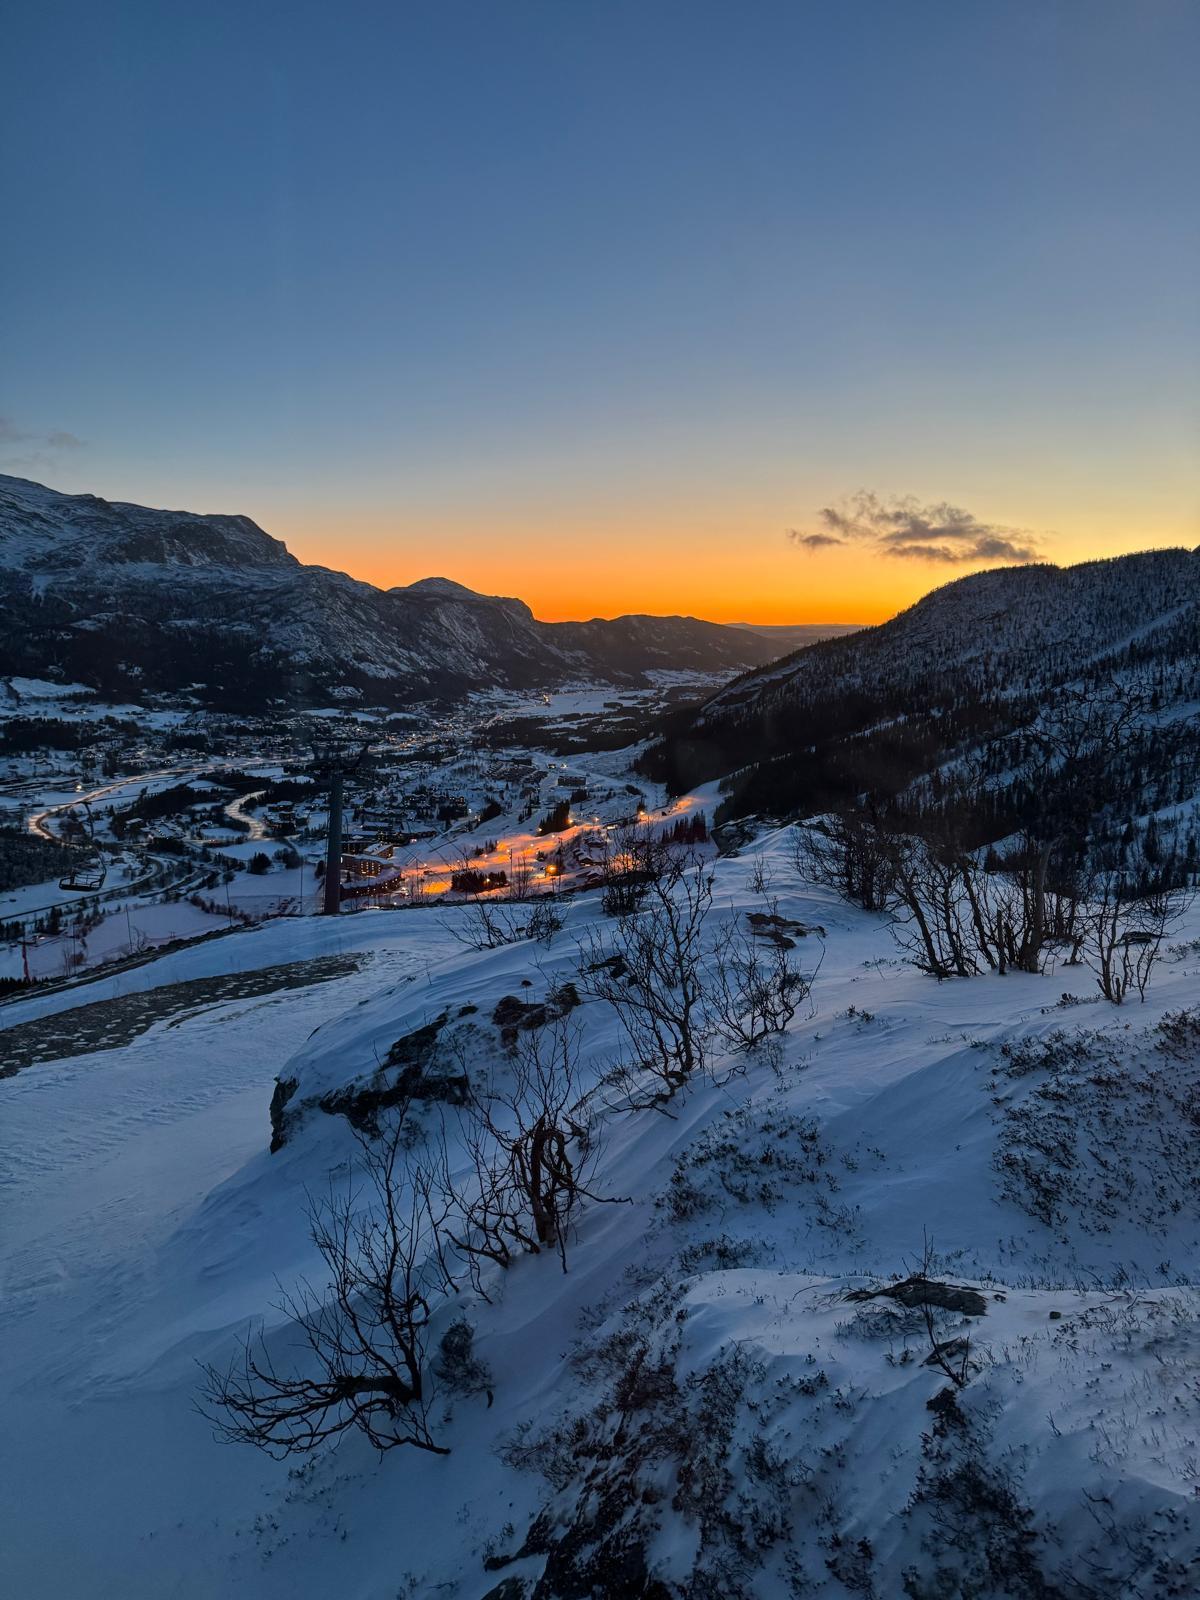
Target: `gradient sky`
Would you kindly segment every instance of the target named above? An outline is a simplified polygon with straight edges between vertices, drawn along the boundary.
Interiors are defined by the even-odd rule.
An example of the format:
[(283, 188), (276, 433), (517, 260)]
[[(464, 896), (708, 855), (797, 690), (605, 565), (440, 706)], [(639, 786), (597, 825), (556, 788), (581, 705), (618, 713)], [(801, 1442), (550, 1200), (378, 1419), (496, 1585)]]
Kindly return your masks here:
[(828, 529), (819, 512), (863, 491), (961, 507), (1062, 561), (1200, 538), (1200, 202), (1200, 7), (1195, 0), (826, 0), (825, 4), (480, 0), (404, 4), (34, 2), (7, 9), (1, 78), (0, 469), (111, 498), (250, 514), (300, 555), (388, 585), (438, 572), (487, 591), (519, 594), (547, 619), (645, 609), (764, 621), (877, 620), (970, 566), (894, 555), (866, 537), (809, 550), (786, 535)]

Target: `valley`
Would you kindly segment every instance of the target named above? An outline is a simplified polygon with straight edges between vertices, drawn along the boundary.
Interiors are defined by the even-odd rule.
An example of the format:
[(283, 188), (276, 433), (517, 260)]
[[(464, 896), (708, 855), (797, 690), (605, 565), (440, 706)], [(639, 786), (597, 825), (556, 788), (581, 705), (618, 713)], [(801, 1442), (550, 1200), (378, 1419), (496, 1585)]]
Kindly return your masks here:
[(1196, 0), (750, 4), (102, 5), (64, 0), (5, 13), (0, 425), (0, 1600), (1200, 1600), (1200, 336)]
[(1026, 605), (1016, 642), (969, 648), (996, 620), (997, 573), (949, 585), (887, 626), (814, 643), (760, 669), (643, 668), (636, 683), (561, 677), (404, 700), (203, 704), (185, 683), (117, 699), (54, 668), (0, 679), (0, 1329), (6, 1426), (0, 1583), (12, 1593), (162, 1598), (458, 1595), (463, 1600), (713, 1596), (1167, 1600), (1200, 1582), (1197, 1501), (1200, 1209), (1195, 600), (1191, 556), (1011, 583), (1072, 587), (1080, 616), (1107, 615), (1105, 638)]
[[(0, 978), (59, 980), (175, 941), (266, 918), (315, 912), (322, 904), (328, 817), (328, 752), (356, 765), (347, 787), (343, 845), (345, 910), (409, 907), (435, 897), (461, 898), (472, 891), (454, 887), (464, 872), (485, 875), (498, 892), (567, 889), (595, 879), (610, 835), (621, 827), (669, 817), (673, 827), (702, 809), (625, 770), (629, 755), (576, 751), (581, 739), (607, 743), (644, 728), (682, 697), (698, 697), (721, 680), (673, 673), (645, 690), (469, 695), (456, 709), (436, 704), (396, 717), (384, 711), (301, 713), (270, 720), (195, 712), (134, 713), (81, 694), (56, 698), (54, 684), (10, 679), (8, 708), (0, 707), (0, 746), (9, 728), (7, 759), (0, 757), (0, 826), (62, 848), (80, 886), (58, 876), (0, 892)], [(86, 741), (56, 749), (63, 727), (81, 727)], [(48, 743), (11, 750), (40, 737)]]

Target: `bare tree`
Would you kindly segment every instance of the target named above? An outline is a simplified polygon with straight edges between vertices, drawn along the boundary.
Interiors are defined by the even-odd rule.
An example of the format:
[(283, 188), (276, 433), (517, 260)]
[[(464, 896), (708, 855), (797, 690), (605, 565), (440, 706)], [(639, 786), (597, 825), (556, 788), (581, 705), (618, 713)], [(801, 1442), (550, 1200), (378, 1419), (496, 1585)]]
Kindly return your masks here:
[(1182, 917), (1187, 898), (1160, 890), (1137, 898), (1130, 897), (1120, 876), (1107, 876), (1089, 908), (1082, 957), (1096, 975), (1101, 994), (1113, 1004), (1122, 1004), (1133, 988), (1143, 1000), (1164, 940)]
[(1081, 862), (1053, 862), (1053, 852), (1027, 834), (1019, 847), (996, 868), (986, 873), (976, 862), (964, 869), (964, 890), (970, 902), (979, 952), (990, 966), (1001, 973), (1010, 970), (1043, 973), (1055, 952), (1066, 951), (1068, 964), (1076, 964), (1084, 935), (1083, 916), (1090, 880)]
[(887, 909), (892, 889), (895, 865), (892, 833), (884, 829), (875, 813), (848, 808), (828, 814), (796, 830), (793, 855), (797, 872), (806, 879), (837, 891), (843, 898), (873, 912)]
[(302, 1357), (297, 1363), (278, 1364), (265, 1333), (247, 1337), (242, 1353), (224, 1370), (205, 1365), (200, 1408), (223, 1440), (254, 1444), (278, 1459), (314, 1450), (352, 1430), (361, 1431), (380, 1452), (406, 1444), (438, 1454), (449, 1453), (435, 1442), (428, 1424), (431, 1396), (424, 1357), (432, 1303), (452, 1285), (443, 1252), (443, 1229), (450, 1209), (432, 1168), (415, 1161), (408, 1151), (403, 1110), (377, 1141), (358, 1133), (360, 1187), (331, 1185), (326, 1196), (309, 1202), (311, 1234), (329, 1277), (320, 1289), (303, 1280), (294, 1291), (283, 1293), (276, 1306), (299, 1332)]
[(1086, 877), (1079, 868), (1051, 867), (1051, 852), (1030, 839), (992, 870), (948, 828), (934, 829), (927, 821), (921, 833), (906, 833), (864, 813), (826, 819), (800, 836), (797, 846), (798, 869), (861, 904), (891, 912), (896, 940), (916, 966), (938, 978), (966, 977), (984, 970), (1042, 972), (1053, 950), (1065, 947), (1076, 960), (1082, 936), (1080, 913), (1086, 891)]
[(689, 857), (683, 848), (668, 843), (645, 826), (633, 823), (621, 826), (605, 838), (601, 867), (603, 887), (602, 906), (607, 915), (619, 918), (630, 916), (638, 909), (651, 885), (665, 879), (676, 882)]
[[(608, 940), (591, 933), (581, 948), (581, 986), (586, 994), (609, 1004), (616, 1014), (633, 1056), (620, 1073), (632, 1105), (662, 1106), (704, 1066), (710, 1029), (701, 977), (705, 921), (712, 902), (712, 874), (701, 862), (689, 866), (685, 857), (668, 852), (656, 859), (657, 874), (643, 884), (640, 908), (619, 915), (614, 933)], [(640, 1072), (649, 1076), (653, 1087), (644, 1096), (634, 1081)]]
[(747, 929), (742, 918), (733, 918), (713, 943), (709, 1003), (718, 1035), (731, 1051), (750, 1051), (770, 1036), (784, 1033), (801, 1006), (808, 1000), (823, 957), (824, 947), (813, 971), (806, 976), (792, 961), (793, 942), (778, 926), (777, 901), (764, 895), (767, 911), (762, 933)]
[(1000, 872), (1008, 887), (996, 926), (998, 955), (1003, 966), (1030, 972), (1043, 972), (1053, 950), (1066, 948), (1070, 964), (1078, 960), (1084, 935), (1083, 908), (1094, 888), (1084, 864), (1092, 821), (1104, 802), (1107, 775), (1126, 756), (1150, 710), (1150, 699), (1140, 686), (1111, 676), (1097, 682), (1063, 688), (1049, 707), (1013, 739), (1012, 768), (1036, 813)]
[(569, 1231), (583, 1199), (598, 1199), (588, 1185), (599, 1151), (582, 1115), (576, 1070), (578, 1035), (569, 1021), (561, 1018), (549, 1026), (518, 1034), (510, 1061), (472, 1098), (461, 1119), (463, 1143), (470, 1165), (466, 1181), (453, 1186), (459, 1221), (448, 1229), (448, 1236), (468, 1261), (474, 1286), (487, 1297), (481, 1280), (482, 1262), (490, 1261), (506, 1269), (519, 1254), (555, 1250), (566, 1272)]
[(527, 899), (531, 893), (534, 876), (533, 864), (523, 852), (512, 856), (508, 872), (508, 899), (513, 900)]
[(957, 854), (932, 846), (923, 839), (896, 834), (890, 842), (892, 877), (888, 903), (893, 915), (893, 931), (898, 943), (917, 967), (940, 979), (969, 976), (981, 970), (973, 947), (970, 903), (963, 886), (964, 862)]

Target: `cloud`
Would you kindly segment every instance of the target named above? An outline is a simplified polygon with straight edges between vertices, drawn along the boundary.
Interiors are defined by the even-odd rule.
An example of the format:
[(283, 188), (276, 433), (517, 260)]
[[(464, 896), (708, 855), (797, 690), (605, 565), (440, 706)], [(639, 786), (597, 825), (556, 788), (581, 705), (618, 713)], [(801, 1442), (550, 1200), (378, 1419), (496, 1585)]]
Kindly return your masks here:
[(86, 441), (63, 429), (44, 432), (31, 431), (20, 426), (10, 417), (0, 416), (0, 459), (6, 467), (19, 469), (25, 473), (55, 467), (63, 453), (83, 448)]
[(844, 539), (820, 532), (804, 533), (795, 529), (788, 529), (787, 534), (788, 539), (800, 547), (809, 551), (831, 546), (839, 546), (845, 543)]
[(991, 561), (1021, 564), (1042, 559), (1036, 539), (1029, 531), (983, 521), (970, 512), (947, 502), (922, 503), (912, 496), (884, 498), (862, 489), (837, 506), (824, 507), (818, 514), (819, 530), (811, 532), (788, 529), (788, 540), (810, 553), (830, 546), (854, 543), (894, 558), (955, 565)]

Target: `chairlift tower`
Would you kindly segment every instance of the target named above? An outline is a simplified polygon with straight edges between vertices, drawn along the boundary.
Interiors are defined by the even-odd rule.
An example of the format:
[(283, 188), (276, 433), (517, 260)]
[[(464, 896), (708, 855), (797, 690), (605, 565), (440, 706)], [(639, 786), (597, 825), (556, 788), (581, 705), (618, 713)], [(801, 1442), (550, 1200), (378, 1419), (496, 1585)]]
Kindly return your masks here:
[(367, 752), (368, 744), (364, 742), (352, 757), (343, 747), (331, 744), (317, 751), (317, 768), (329, 783), (328, 824), (322, 911), (323, 915), (339, 915), (341, 905), (342, 844), (344, 793), (345, 777), (359, 768)]

